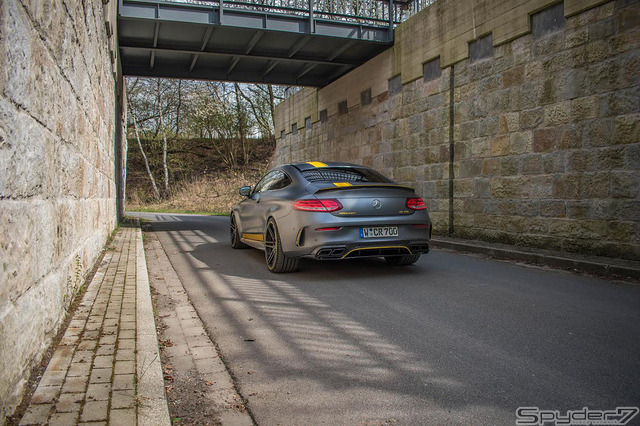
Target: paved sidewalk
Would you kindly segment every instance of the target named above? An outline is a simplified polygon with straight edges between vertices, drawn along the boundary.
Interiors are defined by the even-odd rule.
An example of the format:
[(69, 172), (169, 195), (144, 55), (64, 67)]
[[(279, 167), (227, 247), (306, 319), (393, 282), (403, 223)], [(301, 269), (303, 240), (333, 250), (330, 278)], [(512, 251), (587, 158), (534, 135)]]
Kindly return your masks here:
[[(234, 383), (215, 346), (206, 333), (204, 325), (190, 301), (186, 291), (156, 235), (152, 232), (147, 234), (147, 258), (151, 283), (156, 295), (156, 304), (159, 326), (159, 338), (163, 344), (162, 350), (165, 372), (170, 374), (173, 379), (173, 386), (168, 388), (167, 393), (172, 415), (180, 417), (185, 424), (216, 424), (240, 426), (249, 426), (254, 424)], [(192, 412), (194, 405), (200, 407), (198, 414)], [(186, 397), (190, 400), (186, 405), (182, 400)]]
[(170, 425), (160, 361), (141, 232), (139, 228), (121, 228), (104, 257), (65, 333), (54, 353), (21, 421), (20, 425), (39, 424), (76, 424), (80, 423), (130, 425)]
[(504, 244), (440, 236), (434, 236), (431, 242), (431, 247), (480, 254), (499, 259), (521, 262), (593, 274), (608, 278), (640, 281), (640, 262), (630, 260), (563, 252)]

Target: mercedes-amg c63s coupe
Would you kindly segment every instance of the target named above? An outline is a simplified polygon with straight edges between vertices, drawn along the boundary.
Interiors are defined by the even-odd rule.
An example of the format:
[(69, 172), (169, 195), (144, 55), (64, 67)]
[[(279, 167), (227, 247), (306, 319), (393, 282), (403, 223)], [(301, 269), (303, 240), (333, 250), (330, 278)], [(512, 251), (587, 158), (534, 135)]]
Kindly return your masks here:
[(384, 257), (387, 263), (394, 265), (407, 265), (415, 263), (423, 253), (428, 253), (432, 227), (425, 203), (410, 187), (399, 185), (372, 169), (352, 164), (329, 162), (309, 162), (277, 166), (267, 173), (253, 188), (246, 186), (240, 188), (240, 193), (245, 199), (234, 207), (230, 215), (231, 247), (238, 249), (249, 246), (264, 250), (267, 267), (272, 272), (290, 272), (296, 270), (300, 259), (335, 260), (368, 257)]

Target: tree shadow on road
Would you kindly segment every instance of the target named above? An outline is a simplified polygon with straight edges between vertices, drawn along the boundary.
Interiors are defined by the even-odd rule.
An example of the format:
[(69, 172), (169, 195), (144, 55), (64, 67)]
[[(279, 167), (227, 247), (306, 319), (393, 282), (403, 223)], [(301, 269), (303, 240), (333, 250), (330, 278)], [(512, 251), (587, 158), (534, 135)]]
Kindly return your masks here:
[[(167, 231), (161, 241), (177, 271), (189, 271), (181, 276), (191, 300), (224, 355), (245, 396), (271, 423), (279, 418), (278, 407), (286, 402), (287, 412), (296, 413), (291, 423), (358, 423), (390, 421), (389, 413), (401, 423), (440, 423), (491, 424), (514, 423), (516, 407), (523, 404), (566, 410), (589, 404), (612, 406), (638, 393), (634, 383), (584, 377), (583, 371), (615, 371), (616, 363), (634, 368), (629, 361), (607, 353), (608, 346), (590, 346), (587, 351), (569, 330), (591, 333), (613, 328), (584, 316), (568, 316), (566, 309), (573, 306), (577, 284), (569, 277), (566, 285), (555, 282), (537, 285), (516, 282), (514, 266), (470, 258), (451, 264), (444, 253), (429, 253), (410, 267), (390, 267), (381, 259), (363, 259), (343, 261), (302, 261), (300, 273), (272, 274), (266, 268), (263, 252), (254, 249), (232, 250), (228, 241), (228, 220), (213, 218), (178, 220), (153, 223), (154, 231)], [(632, 307), (615, 318), (615, 324), (638, 316)], [(595, 295), (589, 299), (591, 315), (604, 311)], [(545, 278), (541, 271), (526, 269), (517, 273), (530, 275), (532, 280)], [(537, 294), (558, 286), (551, 301)], [(623, 340), (615, 343), (634, 349), (637, 344)], [(465, 268), (463, 262), (473, 263), (473, 269)]]

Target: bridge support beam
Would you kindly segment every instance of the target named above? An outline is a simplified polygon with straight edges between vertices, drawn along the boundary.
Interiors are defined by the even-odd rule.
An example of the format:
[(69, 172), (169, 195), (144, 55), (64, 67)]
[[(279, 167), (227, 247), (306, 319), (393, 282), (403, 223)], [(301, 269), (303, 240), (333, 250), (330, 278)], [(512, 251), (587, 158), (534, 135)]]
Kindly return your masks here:
[(314, 10), (315, 0), (309, 0), (308, 10), (284, 8), (278, 12), (266, 10), (271, 6), (257, 5), (265, 10), (252, 10), (219, 0), (215, 6), (155, 0), (120, 0), (118, 19), (118, 37), (124, 75), (202, 79), (314, 86), (324, 86), (340, 75), (346, 69), (354, 68), (390, 47), (391, 36), (386, 21), (369, 18), (369, 22), (362, 22), (362, 17), (356, 22), (347, 22), (348, 15), (340, 15), (341, 19), (330, 19), (334, 15), (321, 16), (321, 12)]

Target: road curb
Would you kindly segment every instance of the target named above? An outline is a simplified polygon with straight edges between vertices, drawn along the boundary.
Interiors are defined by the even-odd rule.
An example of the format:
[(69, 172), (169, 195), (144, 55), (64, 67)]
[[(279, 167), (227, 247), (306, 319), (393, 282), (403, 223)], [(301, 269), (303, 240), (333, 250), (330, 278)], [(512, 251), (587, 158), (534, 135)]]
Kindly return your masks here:
[(138, 227), (136, 235), (136, 269), (137, 307), (137, 360), (136, 367), (137, 375), (138, 425), (171, 425), (165, 390), (162, 369), (159, 352), (147, 267), (143, 244), (141, 229)]
[(441, 237), (433, 237), (431, 241), (431, 247), (486, 255), (493, 258), (516, 261), (588, 273), (606, 277), (640, 280), (640, 262), (624, 261), (617, 259), (609, 259), (601, 257), (593, 258), (581, 257), (577, 255), (568, 255), (564, 253), (542, 250), (538, 252), (530, 251), (519, 247), (494, 244), (476, 241)]

